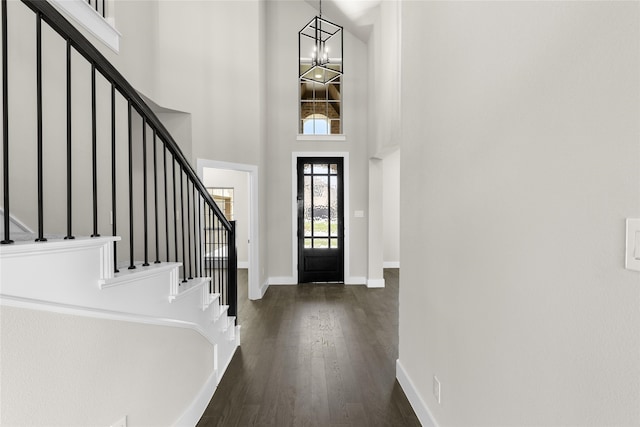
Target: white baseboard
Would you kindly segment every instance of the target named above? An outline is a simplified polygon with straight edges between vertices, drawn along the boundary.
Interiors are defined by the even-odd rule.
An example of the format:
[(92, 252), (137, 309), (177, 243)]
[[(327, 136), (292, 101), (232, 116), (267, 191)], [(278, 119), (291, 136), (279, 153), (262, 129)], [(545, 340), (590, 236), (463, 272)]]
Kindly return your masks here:
[(217, 370), (213, 370), (213, 371), (192, 402), (182, 415), (174, 424), (174, 426), (181, 427), (183, 426), (188, 427), (195, 426), (201, 418), (217, 388), (218, 380), (218, 374)]
[[(236, 346), (235, 343), (235, 339), (234, 342), (234, 346), (233, 350), (226, 361), (225, 360), (223, 368), (219, 373), (219, 379), (221, 380), (226, 371), (238, 348), (237, 344)], [(213, 395), (208, 399), (210, 400)], [(201, 412), (200, 417), (202, 414)], [(196, 423), (197, 425), (197, 420)], [(194, 425), (196, 424), (191, 424)]]
[(367, 287), (370, 288), (384, 288), (385, 286), (385, 279), (368, 279), (367, 282)]
[(427, 405), (421, 397), (412, 381), (406, 372), (399, 359), (396, 360), (396, 377), (423, 427), (439, 427)]
[(258, 296), (250, 296), (251, 301), (252, 300), (258, 300), (263, 298), (269, 286), (269, 281), (268, 279), (263, 283), (261, 284), (258, 290)]
[(268, 285), (297, 285), (298, 283), (297, 279), (293, 277), (272, 277), (268, 279)]
[(250, 267), (250, 265), (248, 261), (238, 261), (237, 264), (237, 268), (242, 269), (249, 269)]
[(345, 285), (366, 285), (368, 280), (364, 277), (354, 276), (352, 276), (350, 277), (345, 278), (345, 282), (344, 280)]
[(182, 415), (173, 426), (183, 426), (188, 427), (195, 426), (202, 417), (216, 390), (220, 380), (226, 371), (239, 345), (239, 336), (240, 326), (235, 326), (237, 335), (236, 334), (235, 346), (225, 363), (221, 371), (214, 369), (207, 380), (189, 406)]
[(398, 261), (387, 261), (383, 262), (383, 268), (400, 268), (400, 262)]

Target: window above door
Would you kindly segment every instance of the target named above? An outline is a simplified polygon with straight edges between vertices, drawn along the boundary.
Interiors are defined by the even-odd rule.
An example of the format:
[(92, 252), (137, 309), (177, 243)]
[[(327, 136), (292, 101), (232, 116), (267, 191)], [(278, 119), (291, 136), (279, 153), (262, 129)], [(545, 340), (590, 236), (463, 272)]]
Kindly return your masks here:
[(298, 131), (299, 135), (316, 135), (320, 136), (337, 135), (343, 135), (342, 118), (342, 113), (341, 78), (337, 78), (331, 82), (326, 84), (315, 82), (305, 81), (301, 79), (299, 83), (299, 122)]

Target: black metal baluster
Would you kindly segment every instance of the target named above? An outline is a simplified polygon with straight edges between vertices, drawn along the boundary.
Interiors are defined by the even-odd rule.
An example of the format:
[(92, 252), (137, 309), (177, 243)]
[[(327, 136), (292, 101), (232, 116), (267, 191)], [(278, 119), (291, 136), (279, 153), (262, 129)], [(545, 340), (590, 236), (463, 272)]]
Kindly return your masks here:
[[(210, 223), (208, 205), (205, 201), (205, 205), (203, 206), (204, 214), (204, 231), (205, 235), (204, 240), (204, 261), (205, 265), (204, 269), (204, 273), (206, 277), (211, 277), (210, 270), (210, 263), (208, 253), (208, 248), (210, 244), (209, 223)], [(210, 293), (214, 293), (213, 286), (213, 282), (211, 279), (210, 284)]]
[(221, 285), (221, 274), (222, 266), (220, 262), (220, 218), (216, 215), (214, 219), (214, 224), (216, 237), (215, 242), (215, 250), (214, 252), (215, 264), (217, 271), (216, 273), (218, 285), (219, 290), (223, 300), (224, 300), (224, 291)]
[(2, 84), (3, 100), (3, 199), (4, 205), (3, 219), (4, 225), (4, 237), (0, 244), (10, 244), (14, 242), (10, 238), (10, 221), (9, 198), (9, 148), (8, 125), (8, 56), (7, 35), (8, 31), (7, 26), (7, 0), (2, 0), (2, 60), (3, 80)]
[[(111, 148), (112, 162), (111, 166), (112, 180), (112, 235), (117, 236), (117, 228), (116, 223), (117, 215), (116, 204), (117, 200), (116, 193), (116, 122), (115, 87), (113, 83), (111, 89), (111, 126), (112, 144)], [(113, 243), (114, 269), (115, 273), (119, 272), (117, 265), (118, 260), (117, 255), (117, 243), (115, 240)]]
[[(222, 241), (220, 247), (220, 260), (221, 270), (220, 279), (221, 285), (224, 291), (227, 296), (227, 305), (231, 307), (229, 300), (229, 288), (227, 285), (227, 275), (229, 271), (229, 247), (227, 243), (227, 235), (228, 231), (226, 227), (224, 227), (224, 222), (220, 228), (220, 233)], [(226, 253), (227, 263), (225, 268), (225, 266), (225, 255)], [(219, 221), (222, 222), (222, 219)]]
[(216, 218), (214, 214), (215, 210), (211, 206), (211, 219), (212, 227), (211, 256), (212, 266), (211, 264), (212, 274), (212, 278), (215, 282), (215, 287), (216, 293), (220, 293), (216, 275), (217, 274), (216, 255), (216, 229), (215, 231), (216, 223)]
[(183, 279), (182, 283), (187, 282), (186, 268), (185, 261), (185, 236), (184, 213), (184, 203), (183, 180), (183, 167), (180, 163), (180, 194), (181, 216), (181, 226), (182, 248), (182, 257)]
[(96, 71), (95, 64), (92, 64), (91, 91), (92, 89), (92, 169), (93, 213), (93, 233), (90, 237), (99, 237), (98, 230), (98, 219), (97, 196), (97, 122), (96, 99)]
[(72, 233), (72, 119), (71, 96), (71, 44), (70, 40), (67, 40), (66, 47), (66, 69), (67, 107), (67, 119), (66, 123), (67, 127), (67, 206), (67, 234), (64, 239), (73, 239), (75, 238)]
[[(208, 203), (207, 205), (206, 201), (203, 207), (204, 221), (204, 261), (205, 265), (204, 269), (204, 273), (206, 277), (211, 277), (210, 272), (210, 264), (208, 255), (208, 248), (210, 243), (209, 224), (210, 220), (209, 219)], [(214, 282), (210, 281), (210, 293), (213, 293), (213, 283)]]
[[(203, 241), (202, 218), (202, 209), (201, 211), (202, 203), (202, 198), (199, 192), (198, 194), (198, 226), (199, 234), (198, 232), (199, 239), (198, 237), (199, 243), (199, 267), (200, 277), (204, 277), (203, 274), (203, 267), (202, 262), (203, 260), (202, 255)], [(206, 239), (206, 232), (205, 237)]]
[(221, 302), (222, 300), (222, 290), (220, 289), (218, 276), (219, 272), (219, 266), (217, 257), (218, 255), (217, 247), (218, 243), (217, 228), (217, 218), (215, 215), (215, 211), (212, 206), (211, 210), (212, 212), (213, 235), (214, 235), (212, 244), (213, 251), (212, 255), (213, 263), (213, 271), (214, 279), (216, 282), (216, 292), (221, 295)]
[(167, 178), (167, 159), (166, 154), (167, 150), (163, 141), (163, 157), (164, 171), (163, 175), (164, 185), (164, 197), (165, 219), (165, 233), (166, 255), (166, 261), (168, 262), (170, 261), (169, 248), (169, 231), (168, 208), (169, 201), (168, 201)]
[(129, 184), (129, 221), (130, 243), (130, 264), (128, 269), (135, 269), (134, 260), (134, 232), (133, 209), (133, 176), (132, 141), (132, 107), (131, 100), (128, 100), (128, 162)]
[(143, 217), (144, 239), (144, 261), (143, 266), (149, 266), (148, 259), (148, 224), (147, 193), (147, 161), (146, 138), (146, 130), (147, 126), (146, 119), (143, 115), (142, 120), (142, 134), (143, 142), (142, 140), (143, 152)]
[(174, 230), (174, 238), (175, 258), (175, 262), (178, 262), (178, 247), (177, 226), (177, 220), (176, 213), (177, 215), (176, 194), (176, 187), (175, 166), (176, 162), (175, 157), (172, 152), (172, 158), (173, 180), (173, 208)]
[[(204, 277), (208, 277), (207, 270), (206, 256), (207, 240), (207, 221), (208, 223), (206, 205), (204, 200), (204, 196), (202, 196), (203, 200), (202, 199), (203, 204), (201, 209), (202, 227), (200, 228), (202, 235), (201, 257), (202, 267), (203, 265), (201, 274)], [(210, 292), (211, 294), (211, 283), (210, 286)]]
[(38, 211), (38, 236), (36, 241), (43, 242), (48, 240), (44, 238), (43, 201), (43, 127), (42, 120), (43, 118), (42, 105), (42, 19), (41, 15), (38, 11), (36, 24), (37, 40), (37, 74), (36, 78), (37, 82), (37, 165)]
[(187, 177), (187, 221), (188, 244), (187, 248), (188, 250), (187, 255), (189, 271), (189, 280), (193, 279), (192, 273), (191, 262), (192, 261), (191, 254), (191, 236), (190, 227), (191, 229), (190, 222), (190, 199), (189, 184), (190, 180), (187, 174)]
[(218, 286), (223, 299), (226, 305), (226, 302), (225, 294), (221, 279), (223, 271), (223, 267), (221, 256), (221, 222), (220, 217), (216, 215), (216, 260), (216, 264), (218, 269), (217, 276)]
[(217, 238), (216, 221), (215, 210), (211, 206), (212, 224), (212, 235), (213, 233), (212, 242), (212, 252), (211, 256), (212, 262), (212, 278), (215, 282), (215, 286), (216, 292), (220, 294), (222, 299), (222, 293), (219, 287), (219, 282), (217, 276), (219, 267), (217, 264)]
[(102, 17), (105, 18), (106, 18), (106, 7), (105, 7), (106, 5), (105, 0), (102, 0)]
[(208, 205), (209, 215), (209, 232), (208, 253), (208, 257), (209, 277), (210, 275), (213, 291), (215, 293), (217, 293), (217, 284), (215, 280), (215, 268), (214, 261), (215, 263), (214, 254), (215, 240), (214, 219), (212, 210), (211, 205)]
[(155, 241), (156, 259), (153, 263), (160, 263), (159, 254), (159, 243), (158, 220), (158, 206), (157, 171), (157, 148), (156, 129), (153, 129), (153, 158), (154, 180), (154, 201), (155, 207), (154, 211), (155, 217)]
[(198, 225), (196, 222), (196, 183), (192, 181), (191, 186), (191, 194), (193, 202), (193, 270), (196, 276), (200, 277), (202, 276), (198, 276), (198, 251), (197, 247), (198, 243)]

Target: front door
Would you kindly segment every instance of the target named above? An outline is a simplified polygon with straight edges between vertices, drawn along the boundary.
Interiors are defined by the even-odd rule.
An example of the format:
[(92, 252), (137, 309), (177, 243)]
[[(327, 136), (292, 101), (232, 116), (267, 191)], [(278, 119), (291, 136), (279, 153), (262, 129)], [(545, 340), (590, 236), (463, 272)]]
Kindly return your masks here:
[(343, 158), (299, 158), (297, 165), (298, 190), (297, 195), (298, 219), (298, 283), (321, 282), (343, 282), (344, 278), (343, 173)]

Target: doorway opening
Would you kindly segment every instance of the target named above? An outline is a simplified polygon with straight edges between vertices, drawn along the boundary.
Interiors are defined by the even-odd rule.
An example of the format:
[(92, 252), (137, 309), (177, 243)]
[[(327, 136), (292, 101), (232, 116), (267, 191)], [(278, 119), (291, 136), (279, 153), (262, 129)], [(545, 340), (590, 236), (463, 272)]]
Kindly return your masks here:
[(258, 299), (262, 297), (259, 284), (259, 264), (258, 219), (257, 215), (258, 205), (258, 175), (257, 166), (215, 161), (202, 159), (198, 159), (197, 163), (199, 176), (205, 186), (215, 194), (221, 191), (222, 197), (212, 196), (217, 203), (230, 200), (229, 194), (233, 194), (233, 204), (225, 206), (224, 212), (232, 216), (227, 219), (236, 221), (236, 239), (238, 259), (238, 268), (248, 270), (248, 299)]

